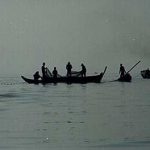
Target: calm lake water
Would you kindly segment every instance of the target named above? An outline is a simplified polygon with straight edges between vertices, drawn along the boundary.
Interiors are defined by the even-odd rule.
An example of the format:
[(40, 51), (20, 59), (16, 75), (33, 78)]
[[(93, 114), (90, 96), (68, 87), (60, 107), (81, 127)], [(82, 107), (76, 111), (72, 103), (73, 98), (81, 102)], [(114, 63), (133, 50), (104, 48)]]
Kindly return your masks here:
[(132, 83), (108, 82), (105, 77), (106, 82), (99, 84), (74, 84), (70, 85), (64, 84), (59, 84), (55, 85), (51, 84), (43, 86), (44, 85), (30, 85), (25, 83), (19, 78), (0, 78), (0, 149), (7, 150), (67, 150), (112, 150), (150, 150), (150, 80), (145, 80), (140, 77), (134, 78)]

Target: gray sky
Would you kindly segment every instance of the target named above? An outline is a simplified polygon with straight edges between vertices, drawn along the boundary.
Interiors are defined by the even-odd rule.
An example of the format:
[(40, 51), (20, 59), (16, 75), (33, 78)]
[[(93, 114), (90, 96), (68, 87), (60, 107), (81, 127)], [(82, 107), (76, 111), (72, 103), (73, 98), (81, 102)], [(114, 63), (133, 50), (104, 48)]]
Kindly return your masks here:
[(83, 61), (86, 65), (89, 73), (98, 72), (102, 71), (106, 64), (112, 72), (118, 71), (119, 64), (122, 63), (129, 67), (131, 66), (139, 60), (143, 60), (141, 67), (149, 67), (150, 49), (150, 0), (0, 0), (0, 65), (1, 75), (22, 74), (28, 74), (32, 75), (36, 70), (40, 70), (41, 64), (45, 61), (48, 67), (52, 70), (55, 65), (62, 74), (66, 73), (65, 66), (68, 61), (72, 63), (74, 70), (80, 69), (80, 65)]

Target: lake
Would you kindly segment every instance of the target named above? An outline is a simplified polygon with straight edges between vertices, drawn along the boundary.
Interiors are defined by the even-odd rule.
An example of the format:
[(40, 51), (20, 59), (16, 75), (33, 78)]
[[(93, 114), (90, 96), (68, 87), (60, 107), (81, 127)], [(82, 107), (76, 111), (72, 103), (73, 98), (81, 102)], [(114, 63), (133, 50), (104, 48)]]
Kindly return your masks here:
[(24, 82), (21, 78), (13, 77), (6, 78), (1, 76), (0, 81), (0, 149), (11, 150), (50, 150), (48, 149), (57, 150), (100, 150), (98, 149), (107, 150), (150, 150), (150, 84), (150, 80), (145, 80), (140, 77), (135, 77), (131, 83), (108, 82), (106, 77), (103, 83), (98, 84), (94, 83), (86, 84), (74, 84), (68, 85), (63, 83), (55, 85), (51, 84), (45, 85), (30, 85)]

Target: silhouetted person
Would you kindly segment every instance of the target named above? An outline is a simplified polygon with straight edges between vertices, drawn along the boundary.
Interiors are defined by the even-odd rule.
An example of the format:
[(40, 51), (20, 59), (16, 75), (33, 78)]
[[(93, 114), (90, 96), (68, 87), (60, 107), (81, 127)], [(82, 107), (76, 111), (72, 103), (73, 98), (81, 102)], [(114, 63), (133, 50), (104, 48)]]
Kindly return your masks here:
[(67, 77), (71, 76), (71, 72), (72, 66), (69, 61), (67, 65), (66, 64), (67, 73)]
[(123, 78), (126, 72), (124, 67), (121, 63), (120, 65), (120, 71), (119, 69), (120, 79), (122, 76)]
[(45, 62), (44, 62), (41, 69), (42, 71), (42, 76), (44, 80), (46, 77), (46, 71)]
[(57, 78), (58, 74), (58, 73), (55, 66), (54, 69), (52, 73), (53, 73), (53, 77), (56, 78)]
[(39, 81), (37, 80), (42, 77), (39, 75), (39, 71), (37, 71), (33, 76), (35, 81)]
[(82, 70), (81, 71), (81, 75), (82, 77), (86, 77), (86, 68), (84, 64), (81, 64)]
[(150, 71), (149, 68), (147, 68), (146, 73), (146, 75), (150, 75)]

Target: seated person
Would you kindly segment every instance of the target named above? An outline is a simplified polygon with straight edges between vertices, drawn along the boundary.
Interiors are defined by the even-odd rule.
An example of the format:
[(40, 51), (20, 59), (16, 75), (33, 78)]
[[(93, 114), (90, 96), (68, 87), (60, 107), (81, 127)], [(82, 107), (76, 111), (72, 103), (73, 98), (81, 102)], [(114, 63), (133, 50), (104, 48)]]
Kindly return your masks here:
[(40, 78), (42, 77), (39, 75), (39, 71), (37, 71), (33, 76), (35, 81), (36, 81)]

